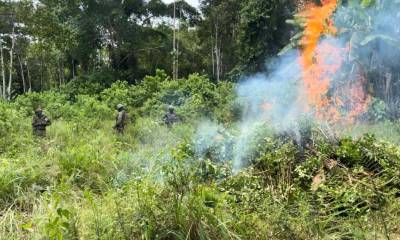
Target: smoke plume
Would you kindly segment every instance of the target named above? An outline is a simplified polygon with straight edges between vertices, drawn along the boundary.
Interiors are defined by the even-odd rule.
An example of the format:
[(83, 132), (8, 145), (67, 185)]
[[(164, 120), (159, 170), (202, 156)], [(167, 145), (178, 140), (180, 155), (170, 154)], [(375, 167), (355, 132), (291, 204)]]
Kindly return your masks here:
[[(301, 47), (297, 50), (292, 50), (268, 63), (268, 69), (273, 69), (267, 73), (259, 73), (241, 80), (237, 88), (237, 101), (241, 104), (243, 115), (238, 127), (232, 154), (233, 164), (233, 170), (237, 172), (243, 167), (247, 165), (246, 158), (251, 150), (251, 142), (260, 130), (260, 126), (269, 126), (278, 131), (289, 131), (297, 133), (295, 141), (301, 142), (300, 131), (298, 121), (304, 117), (311, 118), (317, 123), (336, 125), (349, 125), (354, 124), (363, 119), (369, 108), (372, 98), (368, 88), (367, 69), (374, 64), (366, 65), (365, 60), (382, 59), (393, 65), (398, 67), (398, 55), (393, 54), (390, 46), (400, 40), (400, 29), (395, 23), (400, 17), (400, 4), (386, 10), (373, 8), (369, 9), (354, 5), (337, 7), (337, 0), (324, 0), (322, 6), (310, 6), (298, 15), (304, 19), (304, 34), (300, 42)], [(361, 16), (367, 16), (368, 21), (364, 21)], [(209, 129), (214, 129), (211, 124), (207, 124)]]

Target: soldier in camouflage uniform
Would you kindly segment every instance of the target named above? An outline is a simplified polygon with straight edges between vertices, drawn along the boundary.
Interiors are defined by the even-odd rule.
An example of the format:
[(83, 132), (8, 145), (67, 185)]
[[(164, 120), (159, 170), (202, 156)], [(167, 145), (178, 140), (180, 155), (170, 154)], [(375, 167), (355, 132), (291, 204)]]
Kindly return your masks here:
[(127, 112), (126, 114), (125, 106), (121, 104), (118, 104), (117, 107), (118, 113), (116, 117), (116, 123), (114, 127), (115, 130), (119, 133), (123, 134), (127, 123), (128, 117)]
[(35, 114), (32, 121), (33, 133), (36, 136), (41, 137), (45, 137), (46, 135), (46, 127), (51, 125), (51, 122), (49, 118), (43, 114), (43, 110), (40, 108), (39, 108), (35, 110)]
[(163, 120), (164, 123), (170, 128), (176, 123), (180, 121), (179, 117), (177, 115), (173, 106), (169, 106), (168, 108), (168, 112), (164, 115)]

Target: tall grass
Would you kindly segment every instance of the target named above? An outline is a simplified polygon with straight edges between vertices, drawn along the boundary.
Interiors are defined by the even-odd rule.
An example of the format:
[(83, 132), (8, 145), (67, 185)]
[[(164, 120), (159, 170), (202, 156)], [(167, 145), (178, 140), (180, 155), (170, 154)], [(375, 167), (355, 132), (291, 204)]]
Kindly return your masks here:
[[(331, 140), (317, 128), (310, 127), (303, 146), (282, 133), (275, 133), (273, 128), (260, 131), (255, 140), (250, 143), (252, 152), (245, 157), (249, 165), (237, 174), (232, 174), (232, 159), (215, 159), (213, 153), (198, 157), (195, 151), (197, 142), (193, 140), (197, 130), (197, 123), (188, 117), (181, 123), (169, 129), (160, 122), (160, 116), (154, 113), (140, 117), (130, 112), (134, 118), (123, 136), (113, 132), (112, 110), (96, 98), (86, 96), (79, 98), (80, 103), (66, 102), (62, 109), (55, 107), (50, 116), (56, 116), (45, 139), (32, 138), (28, 110), (30, 102), (25, 99), (20, 100), (19, 109), (12, 104), (0, 103), (0, 124), (1, 128), (0, 151), (0, 239), (170, 239), (397, 239), (400, 235), (400, 175), (400, 158), (399, 137), (396, 133), (398, 123), (387, 123), (357, 126)], [(235, 140), (235, 123), (230, 121), (232, 127), (230, 139)], [(375, 133), (377, 137), (362, 134)], [(219, 113), (225, 117), (231, 114)], [(193, 107), (192, 112), (201, 108)]]

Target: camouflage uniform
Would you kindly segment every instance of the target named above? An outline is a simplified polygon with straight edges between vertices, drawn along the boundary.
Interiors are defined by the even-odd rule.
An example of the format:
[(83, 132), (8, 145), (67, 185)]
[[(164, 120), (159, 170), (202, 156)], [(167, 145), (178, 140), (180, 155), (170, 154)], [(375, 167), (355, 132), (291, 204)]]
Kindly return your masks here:
[(176, 123), (180, 121), (179, 117), (178, 117), (174, 111), (174, 108), (170, 106), (167, 113), (165, 114), (163, 118), (163, 122), (169, 127), (171, 127)]
[(122, 104), (118, 104), (117, 107), (118, 113), (116, 117), (116, 123), (114, 127), (114, 129), (116, 129), (118, 133), (123, 133), (125, 129), (127, 122), (128, 116), (125, 110), (123, 105)]
[(33, 134), (36, 136), (41, 137), (45, 137), (46, 135), (46, 127), (51, 125), (51, 122), (49, 118), (44, 115), (42, 110), (41, 109), (37, 109), (35, 112), (35, 114), (32, 120)]

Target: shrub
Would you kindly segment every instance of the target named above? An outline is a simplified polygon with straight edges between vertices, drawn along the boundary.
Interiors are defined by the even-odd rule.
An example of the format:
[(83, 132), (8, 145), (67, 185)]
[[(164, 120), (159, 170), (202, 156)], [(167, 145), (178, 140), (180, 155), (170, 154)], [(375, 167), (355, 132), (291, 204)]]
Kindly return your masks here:
[(106, 105), (106, 103), (100, 101), (93, 97), (92, 97), (85, 95), (78, 95), (77, 98), (76, 102), (73, 106), (73, 108), (77, 111), (75, 111), (77, 118), (83, 117), (84, 118), (90, 119), (94, 121), (101, 121), (106, 119), (110, 119), (113, 114), (113, 110)]
[(116, 81), (114, 76), (116, 75), (112, 70), (106, 69), (102, 69), (92, 74), (78, 77), (69, 82), (63, 86), (61, 90), (67, 97), (68, 101), (75, 101), (75, 97), (79, 95), (89, 95), (94, 96), (99, 94), (103, 90), (108, 87), (110, 87), (112, 83)]
[(132, 106), (135, 99), (133, 98), (133, 94), (136, 90), (134, 86), (130, 86), (127, 82), (119, 81), (117, 81), (108, 88), (102, 91), (100, 95), (102, 101), (106, 103), (110, 108), (115, 109), (116, 105), (121, 103), (125, 105)]
[(0, 154), (6, 153), (8, 154), (12, 154), (16, 153), (21, 150), (25, 146), (31, 145), (33, 142), (31, 135), (31, 120), (26, 118), (18, 111), (11, 104), (0, 101)]
[(71, 104), (67, 100), (67, 96), (54, 91), (50, 91), (41, 93), (33, 92), (18, 96), (14, 103), (15, 108), (26, 116), (31, 116), (36, 108), (41, 107), (53, 117), (57, 118), (62, 116), (62, 110), (63, 106)]
[(374, 98), (372, 102), (371, 101), (370, 106), (367, 113), (368, 117), (368, 120), (372, 122), (378, 122), (383, 121), (388, 119), (387, 108), (385, 102), (381, 100)]

